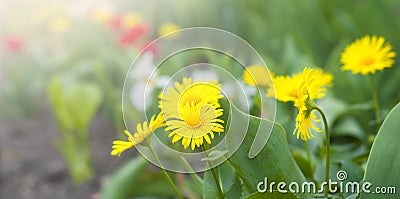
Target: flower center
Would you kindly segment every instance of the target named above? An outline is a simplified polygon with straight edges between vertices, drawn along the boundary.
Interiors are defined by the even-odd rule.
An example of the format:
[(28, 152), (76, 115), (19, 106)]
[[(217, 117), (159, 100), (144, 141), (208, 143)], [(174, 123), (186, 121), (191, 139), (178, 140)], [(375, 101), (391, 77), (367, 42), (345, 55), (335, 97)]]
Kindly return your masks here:
[(185, 123), (187, 125), (192, 128), (196, 128), (202, 125), (202, 119), (200, 113), (200, 109), (199, 105), (192, 102), (193, 103), (188, 103), (180, 109), (180, 117)]
[(192, 115), (192, 116), (185, 119), (184, 122), (189, 126), (193, 128), (199, 127), (201, 124), (202, 120), (199, 115)]
[(369, 57), (366, 57), (360, 61), (360, 65), (363, 66), (369, 66), (375, 63), (375, 59), (373, 57), (367, 56)]

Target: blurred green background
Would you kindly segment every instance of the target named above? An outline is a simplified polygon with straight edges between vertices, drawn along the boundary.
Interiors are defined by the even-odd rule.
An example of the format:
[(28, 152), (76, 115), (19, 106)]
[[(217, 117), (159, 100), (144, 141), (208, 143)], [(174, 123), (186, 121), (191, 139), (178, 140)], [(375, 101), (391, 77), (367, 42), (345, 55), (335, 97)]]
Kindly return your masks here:
[[(350, 148), (360, 150), (360, 166), (365, 160), (369, 137), (360, 132), (371, 132), (373, 115), (370, 103), (371, 99), (367, 77), (340, 71), (340, 54), (350, 42), (367, 34), (384, 36), (398, 54), (400, 47), (400, 0), (385, 0), (291, 1), (254, 0), (188, 1), (181, 0), (121, 1), (102, 0), (98, 1), (76, 1), (0, 0), (0, 198), (98, 198), (100, 189), (117, 168), (131, 158), (134, 153), (128, 153), (119, 159), (109, 156), (112, 140), (117, 138), (124, 128), (121, 109), (122, 88), (125, 76), (133, 59), (146, 44), (159, 36), (160, 28), (167, 24), (174, 24), (182, 28), (197, 26), (215, 27), (229, 31), (245, 39), (260, 53), (270, 70), (279, 75), (290, 74), (302, 71), (303, 67), (321, 67), (335, 76), (334, 85), (321, 105), (327, 112), (334, 127), (333, 143), (351, 143)], [(381, 106), (385, 113), (400, 101), (400, 71), (397, 57), (394, 66), (376, 75)], [(293, 128), (294, 109), (289, 105), (278, 103), (277, 120), (286, 126), (289, 135)], [(90, 180), (70, 179), (67, 170), (82, 161), (87, 162), (90, 168), (80, 167), (75, 168), (88, 175)], [(302, 144), (293, 136), (288, 136), (295, 156)], [(341, 118), (336, 107), (344, 107), (352, 112)], [(74, 159), (73, 154), (84, 154), (83, 150), (92, 155), (82, 155), (81, 159)], [(73, 141), (77, 137), (83, 144)], [(72, 181), (84, 184), (76, 186)], [(157, 48), (152, 51), (156, 56)]]

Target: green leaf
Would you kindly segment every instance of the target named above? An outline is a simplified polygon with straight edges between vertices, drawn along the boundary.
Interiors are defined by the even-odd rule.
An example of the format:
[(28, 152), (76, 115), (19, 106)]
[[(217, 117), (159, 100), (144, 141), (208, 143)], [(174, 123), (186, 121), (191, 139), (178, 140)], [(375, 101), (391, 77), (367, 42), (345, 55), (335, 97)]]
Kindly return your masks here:
[(280, 193), (277, 191), (272, 192), (266, 191), (268, 192), (262, 193), (257, 192), (250, 195), (244, 198), (245, 199), (295, 199), (297, 198), (294, 194), (290, 193)]
[(129, 198), (133, 188), (138, 186), (138, 181), (140, 176), (145, 170), (148, 163), (145, 159), (139, 156), (133, 159), (118, 170), (114, 173), (110, 180), (104, 186), (101, 191), (101, 198), (106, 199), (125, 199)]
[[(390, 112), (384, 121), (380, 129), (372, 146), (369, 158), (367, 163), (366, 170), (364, 177), (364, 182), (369, 182), (373, 184), (369, 190), (374, 191), (377, 186), (394, 187), (398, 190), (400, 189), (400, 152), (400, 138), (399, 134), (400, 124), (400, 104), (397, 104)], [(366, 199), (373, 198), (371, 199), (384, 198), (398, 198), (398, 195), (380, 194), (371, 194), (361, 193), (361, 199)]]
[(59, 125), (60, 125), (60, 129), (64, 130), (69, 129), (73, 129), (73, 119), (70, 117), (67, 106), (65, 106), (65, 99), (64, 99), (62, 91), (64, 90), (63, 87), (62, 82), (63, 84), (61, 77), (57, 76), (55, 76), (50, 82), (48, 86), (47, 92), (53, 108)]
[[(259, 182), (264, 182), (264, 178), (267, 177), (268, 181), (285, 182), (288, 184), (291, 182), (303, 183), (306, 179), (296, 163), (289, 150), (285, 131), (281, 126), (271, 121), (263, 120), (260, 118), (248, 115), (240, 111), (236, 108), (232, 106), (232, 116), (237, 117), (239, 121), (246, 121), (249, 119), (248, 131), (243, 141), (238, 150), (234, 153), (230, 159), (230, 161), (249, 192), (252, 193), (257, 191), (257, 186)], [(248, 156), (248, 154), (259, 127), (260, 122), (263, 122), (260, 124), (269, 126), (271, 128), (262, 128), (261, 131), (268, 131), (272, 128), (271, 134), (267, 143), (257, 156), (251, 159)], [(232, 126), (227, 133), (227, 144), (229, 145), (230, 139), (234, 139), (234, 135), (241, 133), (236, 131), (235, 125), (244, 125), (242, 124), (232, 124)], [(263, 134), (267, 134), (270, 132), (260, 132)]]
[[(133, 197), (150, 196), (157, 196), (157, 198), (163, 197), (170, 198), (174, 196), (175, 194), (173, 190), (163, 174), (158, 170), (153, 171), (151, 170), (146, 170), (149, 164), (147, 160), (138, 155), (137, 157), (128, 162), (120, 168), (114, 173), (106, 184), (102, 187), (101, 192), (101, 198), (106, 199), (128, 199)], [(189, 182), (193, 184), (193, 182)]]
[(78, 82), (69, 84), (59, 76), (53, 78), (48, 87), (48, 92), (50, 100), (51, 101), (59, 124), (61, 129), (69, 131), (76, 130), (81, 132), (86, 130), (91, 120), (94, 116), (96, 112), (101, 104), (103, 96), (101, 91), (99, 87), (95, 84), (87, 82)]
[[(214, 169), (215, 170), (219, 180), (222, 185), (221, 188), (223, 192), (224, 198), (231, 199), (232, 199), (240, 198), (242, 192), (241, 185), (239, 180), (235, 174), (233, 168), (227, 163), (229, 162), (226, 162), (212, 169)], [(213, 178), (210, 170), (209, 170), (204, 173), (203, 194), (203, 198), (206, 199), (213, 199), (217, 196), (218, 196), (216, 184)]]
[(310, 178), (311, 179), (312, 177), (316, 161), (314, 161), (313, 154), (311, 153), (310, 152), (311, 160), (309, 160), (307, 154), (305, 150), (296, 148), (292, 152), (293, 156), (306, 178)]
[(94, 116), (102, 102), (102, 93), (100, 89), (97, 85), (92, 83), (81, 82), (71, 85), (73, 86), (64, 92), (66, 92), (63, 96), (65, 97), (65, 101), (69, 111), (70, 117), (72, 117), (76, 128), (79, 130), (84, 131), (88, 126), (91, 120)]

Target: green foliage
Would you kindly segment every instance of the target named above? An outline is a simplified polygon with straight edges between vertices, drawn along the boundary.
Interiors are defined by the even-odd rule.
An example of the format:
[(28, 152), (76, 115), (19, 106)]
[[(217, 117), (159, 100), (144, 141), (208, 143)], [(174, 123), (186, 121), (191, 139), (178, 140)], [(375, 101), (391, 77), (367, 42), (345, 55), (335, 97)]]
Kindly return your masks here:
[(49, 84), (48, 91), (49, 97), (53, 107), (56, 117), (61, 129), (64, 131), (74, 131), (74, 130), (82, 132), (87, 130), (89, 124), (92, 119), (100, 106), (102, 101), (102, 94), (100, 90), (97, 85), (92, 83), (86, 82), (74, 82), (70, 85), (66, 85), (67, 82), (57, 75)]
[[(249, 118), (250, 122), (246, 136), (239, 148), (231, 158), (229, 161), (235, 169), (236, 173), (241, 179), (247, 190), (251, 193), (256, 192), (258, 183), (264, 181), (264, 177), (268, 177), (270, 181), (291, 183), (289, 182), (296, 182), (300, 183), (305, 181), (304, 175), (300, 170), (289, 150), (288, 143), (287, 143), (285, 130), (278, 124), (249, 115), (243, 113), (233, 107), (232, 110), (232, 116), (239, 117), (239, 121), (245, 121)], [(272, 127), (271, 134), (267, 143), (259, 154), (251, 160), (249, 157), (249, 151), (259, 128), (263, 131), (270, 131)], [(233, 135), (240, 132), (235, 132), (235, 125), (244, 125), (242, 124), (232, 124), (229, 130), (228, 134)], [(259, 126), (260, 123), (266, 126)]]
[(69, 168), (71, 175), (75, 183), (81, 183), (91, 178), (92, 176), (92, 171), (88, 128), (91, 121), (100, 107), (102, 100), (102, 94), (97, 85), (87, 82), (74, 82), (70, 84), (59, 76), (57, 76), (49, 83), (48, 90), (48, 95), (58, 123), (61, 136), (61, 140), (57, 142), (56, 147), (63, 153)]
[[(232, 166), (227, 162), (224, 163), (214, 168), (219, 179), (221, 184), (217, 185), (221, 187), (223, 194), (224, 198), (229, 199), (233, 199), (238, 198), (241, 196), (242, 192), (241, 187), (241, 183), (239, 179), (236, 175)], [(212, 177), (211, 171), (209, 170), (204, 173), (203, 192), (203, 198), (206, 199), (212, 199), (216, 197), (218, 195), (217, 190), (216, 183)]]
[[(369, 182), (373, 184), (370, 189), (372, 193), (376, 187), (395, 187), (396, 193), (400, 187), (400, 153), (399, 155), (400, 147), (399, 142), (400, 138), (398, 134), (399, 134), (400, 124), (400, 104), (397, 104), (390, 112), (383, 123), (377, 135), (373, 145), (371, 149), (370, 155), (368, 159), (364, 177), (364, 182)], [(399, 198), (394, 194), (373, 194), (361, 193), (361, 199), (375, 198)]]
[(296, 199), (298, 198), (294, 195), (290, 193), (280, 193), (276, 191), (271, 193), (272, 192), (258, 193), (254, 193), (244, 198), (245, 199)]
[(138, 187), (138, 180), (140, 176), (145, 170), (148, 163), (145, 159), (141, 157), (136, 157), (138, 158), (134, 158), (120, 168), (114, 173), (106, 184), (103, 188), (101, 194), (102, 198), (107, 199), (107, 198), (118, 199), (125, 199), (129, 198), (133, 187)]

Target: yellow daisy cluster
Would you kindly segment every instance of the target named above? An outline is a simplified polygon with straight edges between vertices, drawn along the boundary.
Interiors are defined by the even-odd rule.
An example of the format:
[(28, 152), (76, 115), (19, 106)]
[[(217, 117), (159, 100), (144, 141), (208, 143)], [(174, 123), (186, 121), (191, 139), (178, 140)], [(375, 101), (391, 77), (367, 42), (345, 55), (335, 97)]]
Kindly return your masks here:
[(272, 84), (268, 82), (268, 72), (266, 68), (262, 66), (251, 66), (244, 71), (243, 75), (244, 81), (250, 85), (266, 86), (268, 85), (266, 96), (275, 98), (280, 101), (285, 102), (293, 102), (299, 112), (296, 118), (296, 127), (293, 134), (297, 134), (297, 138), (307, 141), (314, 137), (310, 130), (313, 129), (318, 132), (322, 131), (313, 125), (313, 121), (318, 122), (317, 117), (311, 112), (314, 105), (313, 99), (319, 99), (325, 96), (326, 91), (326, 86), (330, 86), (332, 84), (333, 76), (327, 73), (324, 73), (322, 69), (316, 69), (306, 68), (300, 73), (295, 74), (291, 76), (272, 76), (272, 82), (275, 87), (269, 86)]
[(345, 50), (341, 56), (341, 61), (343, 65), (341, 69), (344, 70), (350, 70), (354, 74), (360, 74), (360, 73), (364, 75), (369, 74), (373, 74), (377, 71), (382, 70), (386, 68), (390, 68), (393, 64), (396, 53), (392, 51), (392, 47), (390, 44), (386, 43), (384, 37), (372, 36), (367, 35), (357, 40), (348, 46), (347, 46)]
[(223, 115), (223, 110), (220, 106), (219, 101), (223, 96), (220, 91), (221, 86), (217, 81), (205, 82), (194, 82), (189, 78), (184, 78), (181, 83), (175, 82), (174, 87), (168, 88), (166, 92), (159, 95), (159, 107), (161, 111), (158, 115), (151, 118), (149, 124), (147, 122), (139, 123), (136, 129), (136, 133), (132, 135), (126, 129), (124, 132), (128, 138), (128, 141), (114, 140), (112, 148), (111, 155), (119, 155), (124, 151), (136, 145), (141, 143), (149, 137), (152, 132), (159, 128), (167, 126), (164, 130), (170, 132), (168, 137), (172, 137), (172, 144), (181, 140), (185, 149), (190, 146), (193, 151), (196, 147), (200, 147), (205, 141), (211, 145), (211, 140), (215, 137), (214, 133), (219, 133), (224, 132), (224, 128), (222, 124), (224, 121), (217, 118)]
[(220, 91), (221, 86), (216, 81), (206, 82), (194, 82), (189, 78), (184, 78), (181, 84), (176, 82), (174, 86), (168, 89), (167, 92), (160, 95), (159, 107), (162, 111), (166, 120), (166, 131), (170, 131), (169, 137), (173, 136), (172, 143), (182, 140), (182, 144), (185, 149), (190, 146), (192, 150), (203, 145), (204, 140), (209, 144), (211, 144), (211, 139), (214, 139), (214, 133), (220, 133), (224, 131), (224, 127), (220, 124), (225, 122), (217, 118), (223, 114), (223, 110), (218, 102), (223, 96)]

